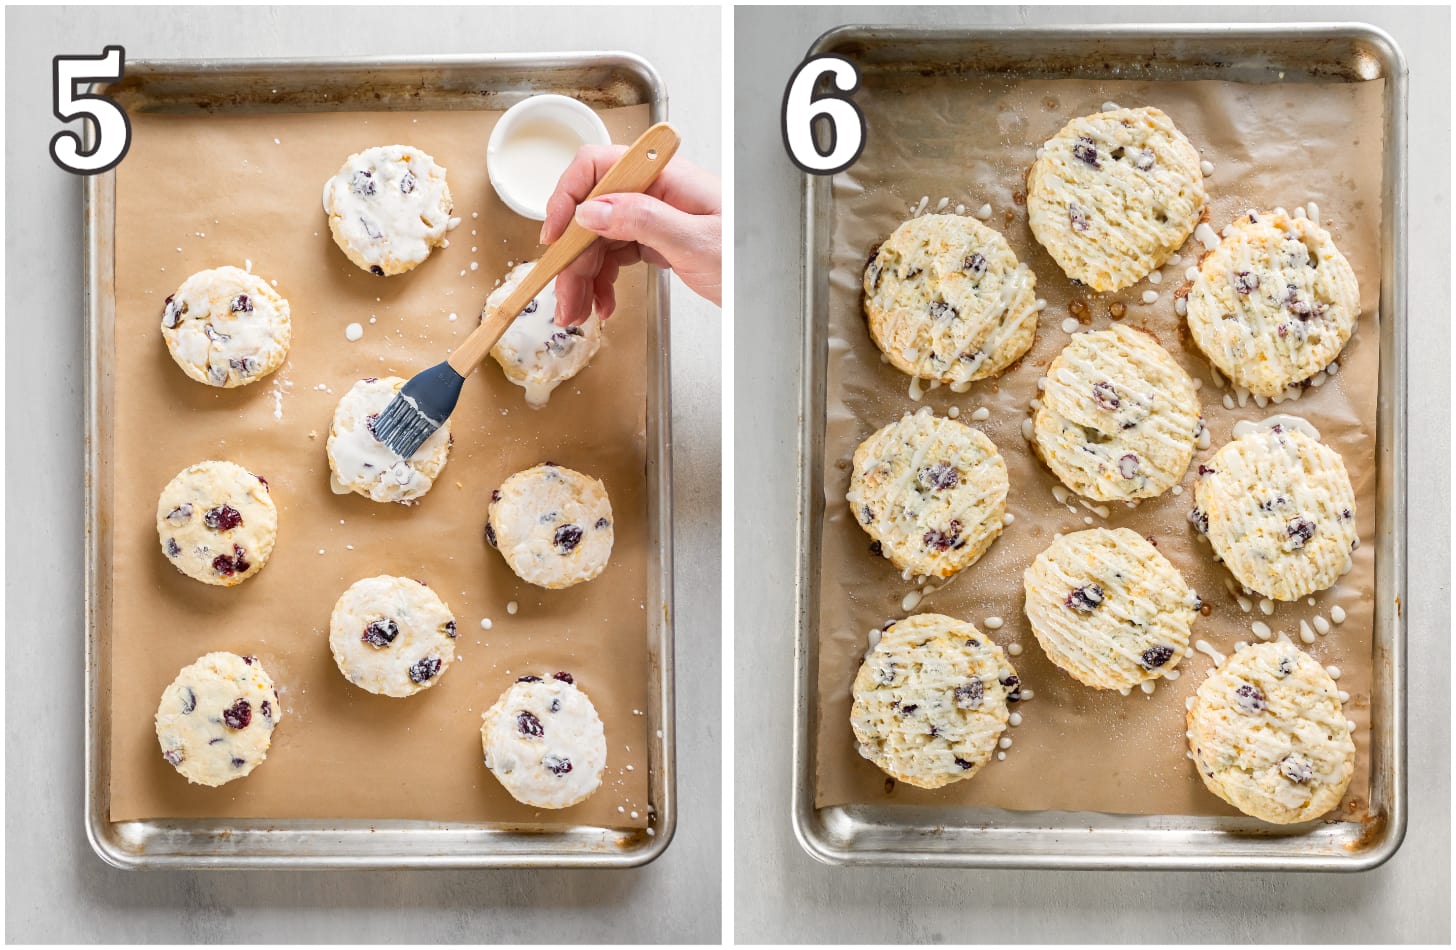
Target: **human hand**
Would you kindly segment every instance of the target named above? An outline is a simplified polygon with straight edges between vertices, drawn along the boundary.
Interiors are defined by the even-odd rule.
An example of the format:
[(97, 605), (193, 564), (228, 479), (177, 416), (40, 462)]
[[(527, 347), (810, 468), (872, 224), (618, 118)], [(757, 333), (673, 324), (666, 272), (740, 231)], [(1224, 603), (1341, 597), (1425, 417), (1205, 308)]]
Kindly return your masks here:
[(562, 235), (572, 219), (600, 237), (556, 278), (556, 324), (564, 327), (583, 324), (595, 310), (605, 320), (615, 309), (614, 283), (621, 268), (643, 261), (673, 270), (689, 289), (716, 304), (721, 304), (721, 183), (718, 177), (681, 158), (673, 158), (647, 192), (612, 194), (585, 201), (591, 190), (627, 149), (623, 146), (583, 146), (560, 179), (549, 201), (539, 241), (550, 245)]

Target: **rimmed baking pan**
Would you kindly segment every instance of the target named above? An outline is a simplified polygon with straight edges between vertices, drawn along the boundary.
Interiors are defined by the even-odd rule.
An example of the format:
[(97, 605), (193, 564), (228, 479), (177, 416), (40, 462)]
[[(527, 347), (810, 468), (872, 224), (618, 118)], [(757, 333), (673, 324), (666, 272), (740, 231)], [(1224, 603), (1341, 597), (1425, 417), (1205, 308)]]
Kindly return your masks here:
[[(118, 516), (112, 501), (117, 474), (113, 421), (117, 400), (117, 169), (84, 181), (87, 373), (86, 384), (87, 630), (86, 825), (93, 847), (103, 859), (119, 867), (217, 868), (298, 867), (630, 867), (654, 860), (670, 842), (676, 822), (673, 719), (672, 514), (667, 274), (653, 269), (645, 279), (645, 325), (645, 461), (635, 495), (646, 499), (643, 632), (646, 643), (645, 708), (632, 711), (645, 717), (648, 823), (538, 825), (520, 821), (472, 821), (191, 818), (112, 821), (110, 783), (114, 541)], [(654, 122), (666, 119), (666, 94), (653, 68), (634, 55), (611, 52), (326, 60), (138, 61), (127, 63), (125, 79), (90, 90), (116, 99), (133, 115), (156, 113), (193, 117), (354, 112), (478, 110), (501, 111), (528, 95), (546, 92), (567, 94), (599, 107), (642, 106)], [(466, 301), (458, 305), (469, 316), (483, 301)], [(89, 126), (87, 148), (95, 146)]]
[(979, 867), (1352, 870), (1372, 868), (1392, 856), (1405, 834), (1405, 628), (1401, 613), (1405, 584), (1405, 372), (1406, 66), (1391, 38), (1370, 26), (1346, 24), (1287, 25), (1200, 24), (934, 30), (850, 25), (828, 32), (809, 52), (844, 57), (876, 84), (936, 76), (985, 80), (1004, 90), (1023, 80), (1217, 81), (1246, 84), (1285, 83), (1296, 94), (1300, 84), (1383, 81), (1378, 330), (1379, 359), (1373, 459), (1366, 460), (1378, 482), (1374, 532), (1365, 539), (1374, 549), (1374, 617), (1368, 739), (1369, 791), (1359, 820), (1325, 821), (1287, 829), (1232, 815), (1119, 814), (1076, 810), (1017, 811), (999, 808), (887, 803), (885, 799), (818, 805), (821, 650), (825, 639), (819, 608), (828, 581), (822, 572), (826, 509), (825, 438), (831, 352), (830, 281), (838, 263), (831, 254), (835, 222), (857, 196), (852, 188), (836, 195), (833, 178), (806, 176), (804, 196), (804, 324), (799, 496), (793, 826), (800, 843), (816, 859), (836, 865), (889, 864)]

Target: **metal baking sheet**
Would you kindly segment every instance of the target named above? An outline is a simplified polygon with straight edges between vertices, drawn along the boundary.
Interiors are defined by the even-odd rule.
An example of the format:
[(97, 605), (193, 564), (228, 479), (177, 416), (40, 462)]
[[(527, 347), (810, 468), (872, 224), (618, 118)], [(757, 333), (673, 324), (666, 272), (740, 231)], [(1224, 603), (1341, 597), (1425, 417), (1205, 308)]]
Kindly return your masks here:
[[(506, 823), (213, 819), (109, 821), (108, 767), (110, 756), (110, 663), (113, 437), (109, 422), (115, 394), (115, 171), (83, 181), (87, 352), (86, 404), (87, 612), (86, 829), (97, 855), (117, 867), (220, 868), (267, 867), (631, 867), (652, 861), (668, 846), (675, 828), (670, 428), (667, 273), (654, 269), (647, 282), (647, 529), (651, 549), (647, 566), (648, 726), (648, 806), (656, 815), (651, 830), (577, 824), (543, 831)], [(627, 53), (544, 53), (517, 55), (308, 60), (188, 61), (132, 61), (123, 80), (91, 87), (120, 101), (128, 111), (204, 115), (396, 110), (503, 110), (524, 97), (545, 92), (565, 93), (599, 107), (648, 105), (652, 123), (666, 119), (666, 93), (650, 64)], [(86, 125), (86, 148), (93, 147), (94, 129)]]
[(808, 177), (805, 188), (805, 280), (804, 385), (801, 415), (797, 675), (793, 820), (795, 832), (805, 850), (824, 863), (1024, 867), (1356, 870), (1374, 867), (1393, 855), (1405, 832), (1404, 673), (1405, 443), (1404, 294), (1406, 67), (1392, 39), (1370, 26), (1316, 23), (1280, 28), (1220, 24), (938, 31), (852, 26), (834, 30), (817, 40), (809, 55), (835, 54), (852, 61), (864, 73), (944, 73), (1013, 82), (1018, 79), (1221, 80), (1231, 82), (1355, 82), (1384, 79), (1379, 343), (1380, 349), (1375, 466), (1378, 478), (1369, 803), (1367, 820), (1284, 829), (1244, 817), (1200, 817), (933, 806), (846, 805), (816, 808), (817, 693), (821, 540), (829, 321), (830, 235), (834, 212), (831, 179)]

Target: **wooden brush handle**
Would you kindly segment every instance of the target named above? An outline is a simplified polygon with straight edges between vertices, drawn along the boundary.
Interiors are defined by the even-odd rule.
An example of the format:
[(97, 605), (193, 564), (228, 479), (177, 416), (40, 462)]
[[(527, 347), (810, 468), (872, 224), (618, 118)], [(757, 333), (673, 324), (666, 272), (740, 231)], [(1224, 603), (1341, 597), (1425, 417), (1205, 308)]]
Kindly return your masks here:
[[(599, 236), (581, 227), (573, 218), (562, 236), (549, 247), (518, 286), (449, 357), (448, 364), (463, 376), (468, 376), (485, 357), (520, 312), (563, 270), (583, 252)], [(588, 200), (606, 194), (644, 192), (657, 178), (680, 146), (680, 137), (669, 123), (660, 123), (649, 128), (607, 172), (588, 196)]]

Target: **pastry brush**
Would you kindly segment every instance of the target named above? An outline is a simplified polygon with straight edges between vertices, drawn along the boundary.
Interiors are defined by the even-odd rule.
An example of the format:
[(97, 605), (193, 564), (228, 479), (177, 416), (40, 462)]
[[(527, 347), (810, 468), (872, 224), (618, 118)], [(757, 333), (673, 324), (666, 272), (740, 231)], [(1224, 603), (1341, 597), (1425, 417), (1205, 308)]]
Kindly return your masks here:
[[(413, 376), (381, 413), (374, 426), (374, 436), (401, 458), (409, 458), (445, 421), (455, 409), (465, 380), (485, 357), (512, 322), (551, 281), (599, 237), (572, 221), (559, 239), (548, 248), (523, 280), (499, 307), (487, 314), (481, 323), (445, 361)], [(680, 145), (679, 135), (670, 124), (660, 123), (650, 127), (608, 171), (588, 196), (588, 200), (602, 195), (645, 191), (657, 178)]]

